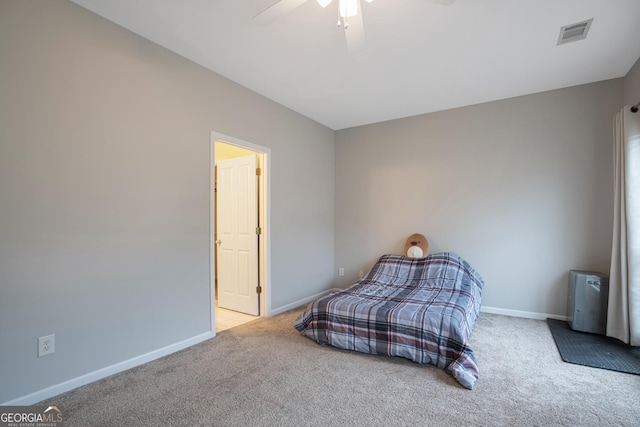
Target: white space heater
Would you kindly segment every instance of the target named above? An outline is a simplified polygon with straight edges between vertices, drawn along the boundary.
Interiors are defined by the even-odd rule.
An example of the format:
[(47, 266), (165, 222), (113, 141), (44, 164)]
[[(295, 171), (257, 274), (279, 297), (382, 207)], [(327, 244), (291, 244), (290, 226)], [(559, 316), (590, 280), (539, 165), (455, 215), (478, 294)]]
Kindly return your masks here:
[(575, 270), (571, 270), (569, 274), (568, 305), (567, 321), (573, 330), (598, 334), (606, 334), (606, 329), (609, 287), (609, 278), (601, 273), (595, 272)]

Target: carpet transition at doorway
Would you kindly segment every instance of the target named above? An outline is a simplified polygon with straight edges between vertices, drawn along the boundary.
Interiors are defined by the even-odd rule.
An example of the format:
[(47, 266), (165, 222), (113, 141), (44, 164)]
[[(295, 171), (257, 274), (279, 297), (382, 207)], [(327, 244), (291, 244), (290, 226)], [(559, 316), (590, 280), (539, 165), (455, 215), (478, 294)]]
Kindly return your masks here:
[(629, 346), (618, 340), (610, 337), (572, 330), (567, 322), (554, 319), (546, 319), (562, 358), (565, 362), (592, 367), (640, 375), (640, 347)]

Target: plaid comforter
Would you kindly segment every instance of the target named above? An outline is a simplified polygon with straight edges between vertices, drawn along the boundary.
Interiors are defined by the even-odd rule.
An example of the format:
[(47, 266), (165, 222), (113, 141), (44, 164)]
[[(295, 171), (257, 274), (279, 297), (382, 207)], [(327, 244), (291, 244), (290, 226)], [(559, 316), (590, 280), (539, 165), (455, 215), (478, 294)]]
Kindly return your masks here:
[(418, 363), (429, 363), (446, 370), (464, 387), (472, 389), (478, 376), (478, 367), (473, 353), (467, 343), (480, 310), (483, 279), (464, 259), (452, 253), (437, 253), (422, 259), (412, 259), (396, 255), (383, 255), (366, 276), (347, 289), (329, 294), (312, 302), (294, 322), (294, 327), (304, 335), (322, 344), (327, 344), (343, 349), (380, 355), (405, 357)]

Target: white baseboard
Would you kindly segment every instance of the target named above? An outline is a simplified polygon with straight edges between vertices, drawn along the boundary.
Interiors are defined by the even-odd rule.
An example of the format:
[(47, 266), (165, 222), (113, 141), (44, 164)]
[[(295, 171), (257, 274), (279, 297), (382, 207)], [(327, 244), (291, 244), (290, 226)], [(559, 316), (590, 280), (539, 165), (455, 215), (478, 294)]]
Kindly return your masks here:
[[(566, 316), (534, 312), (521, 311), (517, 310), (499, 308), (482, 306), (480, 311), (485, 313), (496, 314), (514, 317), (526, 318), (538, 320), (546, 320), (547, 318), (551, 318), (561, 320), (567, 320)], [(283, 313), (290, 310), (309, 303), (312, 301), (329, 293), (344, 290), (340, 288), (333, 288), (328, 290), (321, 292), (311, 296), (272, 310), (270, 314), (271, 316)]]
[(311, 296), (283, 306), (276, 309), (272, 309), (269, 316), (277, 315), (309, 303), (314, 300), (328, 294), (328, 293), (343, 290), (339, 288), (331, 288), (333, 289), (326, 290)]
[[(120, 362), (43, 389), (15, 399), (5, 402), (1, 402), (0, 406), (25, 406), (34, 404), (82, 386), (146, 363), (184, 349), (214, 337), (216, 335), (212, 332), (207, 332), (191, 338), (139, 356)], [(273, 310), (268, 314), (270, 316), (282, 313), (308, 303), (320, 297), (329, 293), (340, 289), (334, 288), (286, 305)]]
[[(49, 398), (124, 371), (187, 348), (214, 337), (214, 333), (208, 332), (191, 338), (112, 365), (63, 382), (1, 404), (1, 406), (15, 406), (32, 405)], [(551, 318), (562, 320), (566, 320), (566, 316), (555, 315), (498, 308), (482, 306), (480, 312), (540, 320)], [(272, 310), (270, 316), (277, 315), (309, 303), (314, 300), (329, 293), (342, 290), (338, 287), (327, 290)]]
[(0, 404), (0, 406), (15, 406), (32, 405), (44, 400), (93, 382), (149, 362), (184, 349), (214, 337), (213, 332), (207, 332), (180, 342), (153, 351), (80, 376), (46, 388), (30, 394)]
[(485, 313), (496, 314), (514, 317), (526, 318), (538, 320), (546, 320), (547, 318), (551, 318), (561, 320), (567, 320), (567, 317), (558, 315), (549, 314), (533, 312), (522, 311), (507, 309), (490, 307), (482, 306), (480, 311)]

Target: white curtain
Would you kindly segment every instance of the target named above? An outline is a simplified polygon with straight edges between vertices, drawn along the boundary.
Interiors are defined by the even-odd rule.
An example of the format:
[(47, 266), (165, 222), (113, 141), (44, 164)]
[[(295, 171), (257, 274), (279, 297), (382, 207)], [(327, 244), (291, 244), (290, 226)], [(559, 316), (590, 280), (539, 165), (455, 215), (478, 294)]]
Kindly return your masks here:
[(615, 115), (614, 124), (614, 225), (609, 290), (609, 298), (607, 324), (607, 334), (633, 346), (640, 346), (640, 112), (632, 113), (628, 105)]

